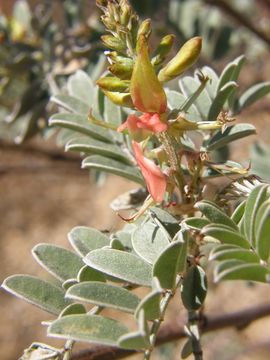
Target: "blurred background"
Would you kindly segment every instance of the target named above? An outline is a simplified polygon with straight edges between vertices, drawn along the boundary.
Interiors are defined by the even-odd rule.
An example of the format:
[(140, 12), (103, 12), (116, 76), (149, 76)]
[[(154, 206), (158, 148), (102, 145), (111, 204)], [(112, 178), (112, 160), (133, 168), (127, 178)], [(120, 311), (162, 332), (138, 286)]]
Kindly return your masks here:
[[(42, 272), (31, 256), (31, 248), (37, 243), (48, 242), (68, 247), (66, 235), (73, 227), (79, 225), (92, 226), (105, 231), (112, 231), (121, 227), (123, 221), (110, 209), (109, 203), (122, 192), (134, 188), (134, 184), (113, 176), (97, 180), (88, 171), (80, 169), (80, 157), (75, 154), (64, 153), (62, 140), (57, 131), (48, 127), (48, 118), (56, 110), (49, 100), (50, 96), (66, 86), (68, 77), (79, 69), (85, 70), (94, 80), (104, 71), (106, 64), (103, 55), (104, 49), (98, 39), (103, 31), (94, 0), (28, 0), (0, 0), (0, 232), (1, 236), (0, 267), (1, 281), (9, 275), (16, 273), (38, 274)], [(247, 60), (240, 75), (239, 87), (244, 88), (259, 82), (270, 80), (270, 1), (266, 0), (181, 0), (134, 0), (130, 1), (143, 19), (150, 16), (153, 20), (153, 45), (163, 34), (174, 33), (177, 39), (174, 51), (186, 40), (195, 35), (203, 36), (203, 53), (197, 66), (209, 65), (219, 74), (227, 63), (244, 53)], [(41, 311), (1, 291), (0, 358), (4, 360), (18, 359), (26, 348), (34, 341), (58, 344), (55, 340), (46, 338), (46, 328), (40, 325), (41, 320), (48, 320)], [(270, 358), (269, 317), (256, 322), (247, 328), (223, 330), (203, 336), (206, 360), (262, 360)], [(265, 97), (238, 115), (237, 120), (251, 123), (257, 127), (257, 135), (232, 145), (230, 149), (231, 158), (240, 161), (251, 159), (254, 171), (266, 180), (270, 180), (270, 107), (269, 98)], [(270, 288), (266, 285), (248, 285), (244, 283), (234, 282), (213, 286), (206, 302), (206, 311), (215, 314), (224, 313), (270, 301)], [(156, 351), (154, 359), (178, 359), (182, 343), (174, 343), (163, 347)], [(168, 316), (176, 317), (174, 306)]]

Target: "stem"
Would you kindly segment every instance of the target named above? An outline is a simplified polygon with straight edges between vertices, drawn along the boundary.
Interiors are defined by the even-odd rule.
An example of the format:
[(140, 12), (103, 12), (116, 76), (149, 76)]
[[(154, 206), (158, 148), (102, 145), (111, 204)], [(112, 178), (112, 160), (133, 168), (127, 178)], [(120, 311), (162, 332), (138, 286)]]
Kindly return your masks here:
[(169, 303), (175, 294), (176, 289), (178, 288), (182, 279), (180, 278), (179, 278), (174, 289), (166, 291), (166, 292), (161, 302), (160, 307), (161, 311), (160, 313), (160, 317), (154, 321), (151, 329), (150, 336), (150, 348), (145, 351), (144, 356), (144, 360), (149, 360), (151, 356), (153, 350), (155, 346), (158, 331), (164, 319), (165, 313), (169, 304)]
[(201, 345), (200, 340), (200, 330), (198, 322), (198, 315), (196, 311), (192, 310), (193, 311), (189, 311), (188, 328), (188, 335), (190, 339), (192, 345), (192, 349), (194, 357), (194, 360), (203, 360), (203, 354)]

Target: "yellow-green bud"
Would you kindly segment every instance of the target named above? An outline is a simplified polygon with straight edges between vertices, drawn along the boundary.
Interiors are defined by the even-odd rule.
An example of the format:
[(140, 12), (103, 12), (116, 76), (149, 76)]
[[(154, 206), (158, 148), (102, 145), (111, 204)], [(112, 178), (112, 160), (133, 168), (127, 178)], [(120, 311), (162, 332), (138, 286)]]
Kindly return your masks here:
[(130, 16), (132, 15), (132, 11), (131, 7), (126, 0), (122, 0), (124, 1), (120, 1), (120, 3), (119, 3), (121, 11), (120, 16), (120, 22), (122, 26), (127, 26), (127, 25), (129, 22)]
[(120, 40), (116, 38), (112, 35), (104, 35), (100, 37), (102, 38), (101, 39), (105, 45), (106, 46), (111, 49), (121, 52), (125, 50), (126, 49), (126, 45)]
[(111, 73), (119, 78), (124, 80), (128, 80), (131, 79), (133, 68), (133, 66), (122, 64), (116, 63), (108, 67), (108, 69)]
[(202, 37), (194, 37), (186, 42), (181, 48), (174, 58), (163, 68), (159, 71), (158, 77), (159, 81), (164, 82), (171, 80), (180, 75), (193, 65), (199, 57), (202, 45)]
[(155, 52), (155, 55), (151, 62), (152, 62), (152, 65), (156, 66), (163, 62), (166, 57), (170, 51), (173, 45), (175, 39), (175, 35), (171, 34), (169, 34), (162, 38), (160, 43), (157, 48)]
[(133, 103), (131, 97), (129, 93), (123, 93), (117, 92), (103, 91), (106, 96), (114, 103), (117, 105), (121, 106), (134, 108)]
[(152, 31), (151, 26), (151, 19), (146, 19), (140, 24), (137, 35), (137, 39), (139, 39), (140, 35), (144, 35), (145, 38), (148, 39)]
[(104, 77), (96, 81), (97, 85), (104, 90), (114, 92), (128, 92), (129, 90), (130, 81), (124, 80), (122, 80), (118, 79), (120, 78), (107, 76), (108, 77)]

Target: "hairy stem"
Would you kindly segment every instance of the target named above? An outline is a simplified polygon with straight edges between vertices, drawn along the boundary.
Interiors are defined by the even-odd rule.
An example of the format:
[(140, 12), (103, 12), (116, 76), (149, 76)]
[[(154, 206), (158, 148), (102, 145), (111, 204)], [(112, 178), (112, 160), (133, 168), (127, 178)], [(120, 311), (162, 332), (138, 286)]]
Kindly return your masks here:
[(150, 348), (146, 350), (144, 356), (144, 360), (149, 360), (156, 343), (157, 335), (157, 334), (162, 323), (164, 319), (165, 313), (170, 302), (174, 295), (176, 290), (179, 286), (181, 281), (181, 278), (179, 278), (174, 289), (172, 290), (168, 290), (165, 294), (161, 302), (160, 307), (161, 311), (160, 313), (160, 317), (154, 321), (151, 329), (150, 336), (150, 344), (151, 344)]
[(198, 321), (198, 315), (196, 311), (189, 311), (188, 324), (188, 335), (190, 339), (192, 347), (193, 354), (194, 356), (194, 360), (203, 360), (203, 354), (200, 339), (200, 331)]

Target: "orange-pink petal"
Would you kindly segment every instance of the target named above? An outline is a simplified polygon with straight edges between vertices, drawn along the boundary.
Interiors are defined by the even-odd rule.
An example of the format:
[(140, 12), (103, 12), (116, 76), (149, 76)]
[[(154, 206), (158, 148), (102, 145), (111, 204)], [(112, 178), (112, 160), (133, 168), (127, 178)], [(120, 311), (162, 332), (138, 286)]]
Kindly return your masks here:
[(167, 181), (166, 177), (157, 165), (151, 160), (145, 157), (143, 153), (142, 149), (139, 143), (133, 141), (132, 144), (136, 160), (144, 178), (146, 183), (147, 188), (153, 199), (157, 202), (161, 202), (163, 199), (166, 191)]

